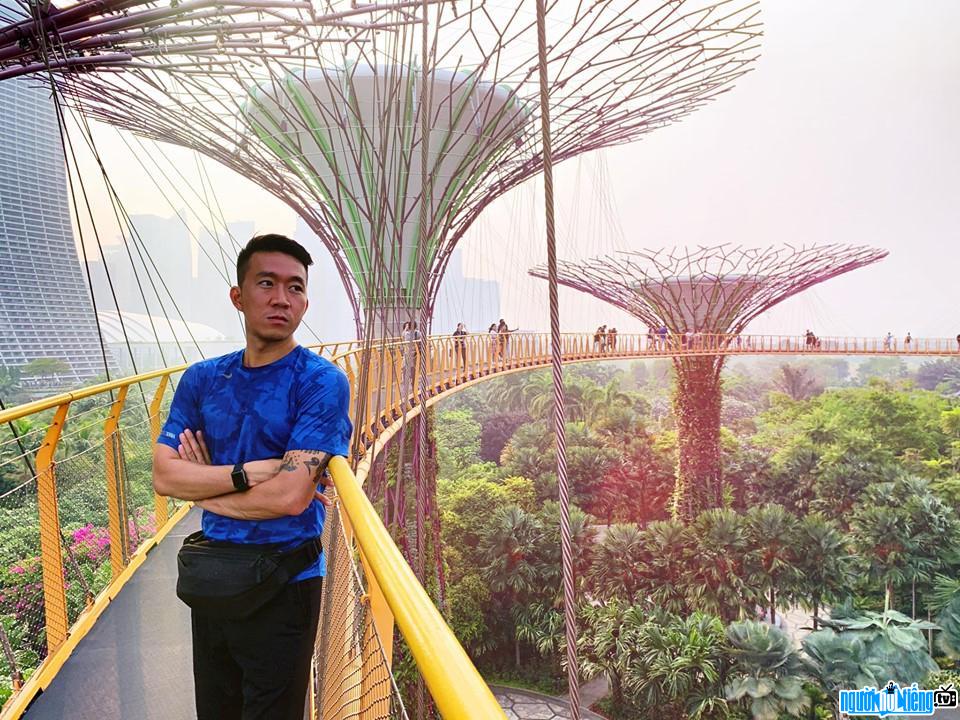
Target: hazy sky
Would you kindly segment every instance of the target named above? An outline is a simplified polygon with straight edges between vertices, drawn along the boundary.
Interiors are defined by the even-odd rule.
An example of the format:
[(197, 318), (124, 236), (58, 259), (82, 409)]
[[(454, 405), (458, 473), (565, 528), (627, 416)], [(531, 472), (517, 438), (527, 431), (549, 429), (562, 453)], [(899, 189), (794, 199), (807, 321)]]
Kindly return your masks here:
[[(724, 96), (678, 124), (653, 133), (640, 142), (567, 163), (557, 175), (561, 257), (583, 257), (616, 249), (730, 242), (754, 246), (831, 242), (868, 244), (887, 249), (891, 255), (881, 263), (831, 281), (788, 302), (754, 324), (757, 331), (801, 332), (809, 326), (822, 335), (879, 335), (884, 333), (951, 336), (960, 331), (958, 264), (960, 257), (960, 0), (767, 0), (761, 4), (765, 35), (756, 68)], [(502, 284), (502, 315), (525, 328), (547, 328), (546, 285), (525, 275), (526, 268), (543, 260), (541, 178), (493, 204), (463, 242), (467, 274), (498, 279)], [(293, 231), (294, 215), (285, 206), (225, 171), (210, 168), (226, 220), (254, 220), (259, 230)], [(130, 213), (171, 215), (170, 206), (147, 184), (111, 131), (103, 131), (101, 148)], [(609, 323), (624, 331), (641, 326), (603, 305), (567, 290), (562, 293), (562, 323), (571, 330)], [(195, 163), (186, 153), (173, 154), (183, 168)]]

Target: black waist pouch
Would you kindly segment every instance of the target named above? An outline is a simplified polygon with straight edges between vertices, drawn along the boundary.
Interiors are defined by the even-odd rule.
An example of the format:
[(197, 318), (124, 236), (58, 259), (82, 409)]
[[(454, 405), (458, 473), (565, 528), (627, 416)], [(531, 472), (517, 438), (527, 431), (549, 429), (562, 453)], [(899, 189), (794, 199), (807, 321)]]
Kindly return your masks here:
[(209, 540), (199, 531), (186, 537), (178, 554), (177, 596), (194, 610), (226, 619), (241, 619), (250, 615), (277, 595), (291, 579), (308, 568), (319, 558), (322, 548), (319, 537), (290, 550), (280, 552), (277, 545), (261, 545), (241, 544)]

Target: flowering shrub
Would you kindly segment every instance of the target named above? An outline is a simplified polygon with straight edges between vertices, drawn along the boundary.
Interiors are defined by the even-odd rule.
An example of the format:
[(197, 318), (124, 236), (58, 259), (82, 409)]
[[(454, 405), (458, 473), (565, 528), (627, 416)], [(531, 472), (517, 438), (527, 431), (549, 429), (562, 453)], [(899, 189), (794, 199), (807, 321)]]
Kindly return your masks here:
[(108, 529), (95, 527), (91, 522), (71, 532), (71, 550), (78, 562), (85, 561), (97, 567), (109, 557), (110, 542)]

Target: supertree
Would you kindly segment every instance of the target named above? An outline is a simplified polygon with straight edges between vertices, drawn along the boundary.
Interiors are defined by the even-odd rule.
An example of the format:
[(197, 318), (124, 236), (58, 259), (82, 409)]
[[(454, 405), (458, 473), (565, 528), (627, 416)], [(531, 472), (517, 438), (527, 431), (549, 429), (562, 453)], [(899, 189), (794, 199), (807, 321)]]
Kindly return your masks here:
[[(421, 310), (427, 319), (452, 251), (479, 213), (498, 197), (542, 170), (543, 159), (538, 135), (536, 26), (533, 3), (507, 8), (484, 0), (430, 1), (368, 6), (364, 22), (335, 21), (336, 30), (352, 33), (346, 42), (330, 42), (326, 31), (312, 29), (289, 38), (290, 58), (252, 54), (207, 74), (202, 63), (191, 73), (170, 73), (162, 66), (133, 64), (121, 72), (91, 72), (61, 81), (60, 89), (74, 107), (91, 117), (147, 137), (188, 147), (217, 160), (268, 190), (298, 212), (332, 255), (353, 306), (360, 336), (394, 335), (399, 324)], [(760, 33), (755, 3), (646, 0), (582, 0), (572, 3), (553, 3), (548, 9), (551, 43), (547, 57), (555, 162), (630, 140), (683, 117), (730, 88), (751, 66)]]
[[(558, 282), (609, 302), (643, 321), (654, 333), (664, 327), (670, 333), (664, 343), (678, 351), (672, 358), (676, 380), (673, 402), (677, 428), (678, 459), (673, 504), (673, 514), (685, 522), (720, 503), (722, 488), (720, 431), (722, 396), (721, 372), (725, 361), (724, 349), (756, 316), (782, 301), (818, 283), (886, 258), (887, 251), (862, 246), (826, 245), (795, 248), (791, 246), (758, 249), (728, 245), (623, 252), (578, 262), (560, 262)], [(532, 276), (546, 278), (544, 267), (530, 269)]]
[(0, 0), (0, 80), (45, 72), (72, 73), (153, 67), (167, 73), (198, 73), (197, 61), (203, 60), (213, 66), (247, 56), (289, 55), (291, 49), (288, 38), (300, 36), (306, 24), (342, 22), (343, 13), (318, 17), (308, 0), (198, 0), (159, 5), (153, 0), (83, 0), (63, 8), (51, 3)]

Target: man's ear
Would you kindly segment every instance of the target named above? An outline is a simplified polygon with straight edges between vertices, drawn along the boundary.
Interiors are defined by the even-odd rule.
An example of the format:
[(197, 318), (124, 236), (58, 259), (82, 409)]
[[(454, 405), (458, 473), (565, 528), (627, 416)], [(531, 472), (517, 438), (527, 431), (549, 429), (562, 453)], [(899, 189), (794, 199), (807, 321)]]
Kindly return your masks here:
[(229, 296), (232, 303), (237, 310), (242, 312), (243, 308), (240, 288), (237, 286), (232, 286), (230, 289)]

